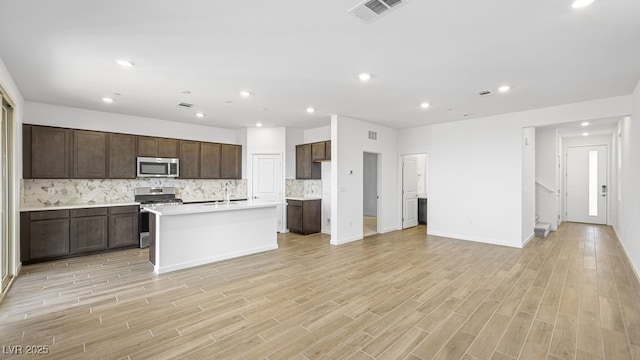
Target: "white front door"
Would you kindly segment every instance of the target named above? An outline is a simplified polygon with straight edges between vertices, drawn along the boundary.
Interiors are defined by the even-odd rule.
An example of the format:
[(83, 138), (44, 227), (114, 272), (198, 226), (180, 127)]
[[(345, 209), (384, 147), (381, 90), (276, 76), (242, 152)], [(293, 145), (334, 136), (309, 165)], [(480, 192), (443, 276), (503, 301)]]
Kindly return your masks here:
[(418, 224), (418, 201), (417, 178), (417, 157), (413, 155), (405, 155), (403, 158), (403, 181), (402, 179), (403, 187), (403, 229), (419, 225)]
[(606, 224), (607, 220), (607, 145), (592, 146), (566, 147), (566, 216), (566, 221), (599, 224)]
[[(282, 163), (280, 154), (254, 154), (252, 158), (252, 198), (253, 202), (282, 202), (283, 200)], [(278, 230), (282, 232), (283, 226), (283, 209), (278, 208)]]

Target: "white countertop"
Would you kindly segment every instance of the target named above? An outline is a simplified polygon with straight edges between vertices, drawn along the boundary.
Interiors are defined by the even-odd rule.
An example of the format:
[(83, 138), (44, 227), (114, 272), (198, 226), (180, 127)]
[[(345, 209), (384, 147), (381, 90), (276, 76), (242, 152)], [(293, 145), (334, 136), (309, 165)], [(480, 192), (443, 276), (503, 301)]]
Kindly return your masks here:
[(322, 198), (318, 196), (308, 196), (306, 197), (286, 197), (287, 200), (296, 200), (300, 201), (315, 200), (321, 200)]
[(128, 202), (106, 203), (91, 204), (85, 203), (75, 203), (60, 205), (53, 204), (51, 205), (29, 206), (20, 207), (20, 211), (26, 212), (27, 211), (35, 211), (58, 210), (63, 210), (85, 208), (110, 207), (122, 206), (126, 206), (141, 205), (137, 202), (133, 201)]
[(156, 206), (152, 208), (145, 208), (150, 212), (163, 216), (193, 214), (211, 212), (222, 212), (271, 207), (285, 205), (285, 203), (279, 202), (255, 203), (251, 201), (233, 201), (229, 203), (209, 203), (187, 204), (172, 206)]

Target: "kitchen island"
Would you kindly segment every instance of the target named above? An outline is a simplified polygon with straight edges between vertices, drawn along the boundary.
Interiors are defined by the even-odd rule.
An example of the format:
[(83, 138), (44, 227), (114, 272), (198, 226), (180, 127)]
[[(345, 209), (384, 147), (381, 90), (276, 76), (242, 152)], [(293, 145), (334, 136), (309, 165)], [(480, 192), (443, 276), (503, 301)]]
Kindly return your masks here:
[(277, 249), (277, 208), (285, 203), (256, 203), (249, 201), (239, 202), (189, 204), (174, 206), (163, 206), (146, 209), (150, 212), (149, 223), (150, 237), (149, 258), (154, 266), (154, 272), (159, 274), (211, 263), (250, 254)]

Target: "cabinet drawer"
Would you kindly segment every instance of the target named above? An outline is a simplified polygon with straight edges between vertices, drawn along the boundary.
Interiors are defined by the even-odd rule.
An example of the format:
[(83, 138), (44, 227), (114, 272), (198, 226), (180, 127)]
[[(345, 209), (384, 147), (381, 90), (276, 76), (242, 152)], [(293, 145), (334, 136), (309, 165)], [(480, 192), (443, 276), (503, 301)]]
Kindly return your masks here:
[(60, 219), (69, 217), (69, 210), (48, 210), (46, 211), (38, 211), (30, 212), (30, 220), (32, 221), (37, 220)]
[(70, 215), (75, 218), (77, 217), (98, 216), (103, 215), (107, 215), (107, 208), (105, 207), (100, 207), (96, 208), (92, 208), (74, 209), (70, 210)]
[(132, 213), (138, 213), (139, 211), (139, 206), (137, 205), (133, 205), (129, 206), (123, 206), (111, 207), (107, 210), (109, 210), (109, 215), (123, 214)]
[(286, 201), (289, 207), (290, 206), (296, 206), (301, 207), (302, 205), (302, 201), (300, 200), (293, 200), (287, 199)]

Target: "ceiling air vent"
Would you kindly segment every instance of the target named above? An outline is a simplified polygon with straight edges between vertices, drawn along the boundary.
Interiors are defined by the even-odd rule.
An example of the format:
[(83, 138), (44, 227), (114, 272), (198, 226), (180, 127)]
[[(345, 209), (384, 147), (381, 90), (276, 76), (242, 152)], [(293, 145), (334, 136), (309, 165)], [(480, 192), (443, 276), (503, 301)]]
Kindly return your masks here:
[(481, 96), (487, 96), (492, 95), (492, 92), (489, 90), (482, 90), (484, 91), (480, 91), (477, 93)]
[(366, 0), (347, 11), (350, 13), (359, 18), (364, 22), (368, 23), (376, 19), (382, 15), (390, 10), (394, 9), (409, 1), (407, 0)]
[(188, 108), (190, 108), (194, 106), (194, 104), (182, 102), (178, 104), (179, 107)]
[(368, 131), (368, 138), (371, 140), (377, 140), (377, 132), (373, 131)]

